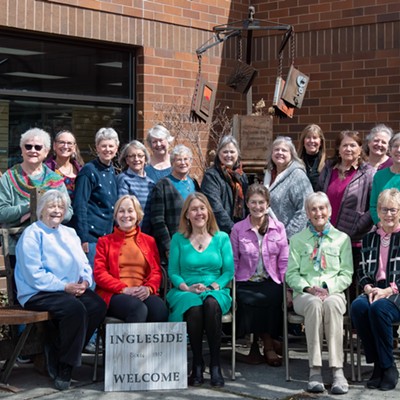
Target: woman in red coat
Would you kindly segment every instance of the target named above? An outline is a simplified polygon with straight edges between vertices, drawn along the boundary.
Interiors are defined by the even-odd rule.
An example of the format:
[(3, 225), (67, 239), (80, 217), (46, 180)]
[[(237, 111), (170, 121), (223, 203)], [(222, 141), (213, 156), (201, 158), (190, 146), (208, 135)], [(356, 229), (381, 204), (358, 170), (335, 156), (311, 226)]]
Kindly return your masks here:
[(168, 320), (168, 309), (158, 293), (162, 277), (159, 255), (154, 238), (141, 232), (139, 226), (144, 214), (136, 196), (124, 195), (116, 203), (114, 209), (114, 217), (116, 225), (113, 233), (102, 237), (98, 240), (94, 264), (94, 276), (96, 283), (96, 291), (108, 305), (107, 315), (121, 319), (127, 322), (163, 322)]

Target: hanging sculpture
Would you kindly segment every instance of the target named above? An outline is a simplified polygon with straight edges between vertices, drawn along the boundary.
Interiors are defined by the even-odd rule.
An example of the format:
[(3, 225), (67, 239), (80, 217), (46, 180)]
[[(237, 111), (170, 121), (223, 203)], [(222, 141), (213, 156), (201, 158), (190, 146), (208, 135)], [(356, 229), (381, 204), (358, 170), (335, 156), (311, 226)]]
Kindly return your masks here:
[[(305, 94), (306, 89), (310, 78), (299, 71), (299, 70), (294, 67), (295, 49), (294, 30), (292, 29), (285, 37), (279, 50), (278, 73), (272, 105), (269, 111), (270, 114), (282, 118), (293, 118), (294, 110), (296, 108), (301, 108)], [(283, 50), (288, 40), (290, 40), (291, 46), (290, 55), (291, 53), (291, 64), (286, 81), (282, 78), (283, 62)]]
[[(257, 70), (251, 66), (251, 46), (253, 31), (274, 30), (284, 30), (285, 34), (278, 53), (278, 73), (272, 105), (269, 109), (269, 114), (282, 118), (293, 117), (295, 108), (301, 108), (304, 98), (309, 78), (294, 67), (295, 50), (294, 31), (292, 25), (278, 25), (272, 22), (254, 19), (255, 7), (249, 6), (249, 19), (213, 27), (214, 37), (208, 41), (196, 50), (199, 64), (195, 90), (192, 100), (190, 114), (190, 120), (195, 121), (211, 122), (215, 102), (216, 90), (214, 86), (205, 80), (201, 73), (201, 55), (212, 47), (234, 37), (238, 37), (238, 54), (233, 70), (227, 81), (227, 85), (233, 89), (248, 96), (248, 104), (252, 105), (250, 89), (257, 74)], [(283, 52), (286, 45), (290, 41), (291, 47), (290, 51), (291, 65), (286, 80), (282, 78), (283, 62)], [(247, 56), (246, 62), (242, 61), (242, 34), (245, 30), (247, 34)], [(263, 21), (274, 26), (262, 26)], [(252, 111), (248, 107), (248, 115)], [(242, 26), (235, 26), (239, 22)]]

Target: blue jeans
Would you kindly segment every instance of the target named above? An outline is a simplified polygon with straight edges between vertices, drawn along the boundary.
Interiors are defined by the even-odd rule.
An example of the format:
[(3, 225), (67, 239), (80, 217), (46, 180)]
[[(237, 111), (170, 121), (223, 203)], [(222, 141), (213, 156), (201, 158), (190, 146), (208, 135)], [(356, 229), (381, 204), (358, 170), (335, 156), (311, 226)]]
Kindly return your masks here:
[(378, 365), (382, 368), (388, 368), (394, 365), (393, 348), (393, 334), (392, 323), (400, 321), (400, 310), (394, 303), (387, 299), (383, 299), (370, 303), (366, 295), (361, 295), (353, 301), (351, 308), (351, 316), (353, 324), (356, 328), (357, 332), (363, 343), (367, 363), (374, 363)]

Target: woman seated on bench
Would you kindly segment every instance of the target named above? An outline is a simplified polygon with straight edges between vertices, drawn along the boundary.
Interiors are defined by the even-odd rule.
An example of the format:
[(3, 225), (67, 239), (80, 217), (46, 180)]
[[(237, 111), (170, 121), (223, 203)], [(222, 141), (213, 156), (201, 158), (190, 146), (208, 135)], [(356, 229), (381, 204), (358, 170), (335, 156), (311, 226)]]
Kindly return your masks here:
[(74, 230), (61, 224), (68, 209), (70, 201), (68, 195), (56, 190), (49, 190), (40, 198), (37, 208), (38, 221), (26, 228), (18, 242), (16, 249), (16, 260), (15, 277), (18, 300), (25, 309), (37, 311), (49, 311), (56, 328), (57, 336), (50, 339), (51, 345), (46, 347), (45, 352), (49, 375), (54, 381), (55, 387), (60, 390), (65, 390), (70, 387), (72, 368), (81, 365), (81, 352), (95, 330), (103, 320), (106, 312), (106, 306), (103, 300), (89, 288), (92, 283), (92, 270), (82, 249), (79, 238)]
[(168, 310), (165, 304), (158, 294), (162, 278), (159, 253), (154, 238), (141, 232), (139, 225), (143, 218), (144, 214), (137, 198), (132, 195), (124, 195), (116, 203), (114, 207), (114, 218), (116, 225), (114, 232), (99, 239), (97, 244), (94, 265), (94, 276), (96, 284), (96, 292), (106, 301), (108, 308), (107, 315), (120, 319), (126, 322), (165, 322), (168, 318)]

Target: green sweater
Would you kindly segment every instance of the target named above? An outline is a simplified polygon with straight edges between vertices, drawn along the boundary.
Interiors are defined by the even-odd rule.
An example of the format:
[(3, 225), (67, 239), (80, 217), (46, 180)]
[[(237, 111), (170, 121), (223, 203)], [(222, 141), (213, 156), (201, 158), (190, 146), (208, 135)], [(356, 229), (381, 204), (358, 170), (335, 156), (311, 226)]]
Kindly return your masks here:
[(379, 218), (377, 212), (377, 204), (378, 198), (380, 193), (386, 189), (395, 188), (400, 190), (400, 174), (396, 174), (391, 171), (390, 167), (377, 171), (375, 175), (374, 175), (371, 193), (370, 200), (370, 213), (375, 225), (379, 222)]

